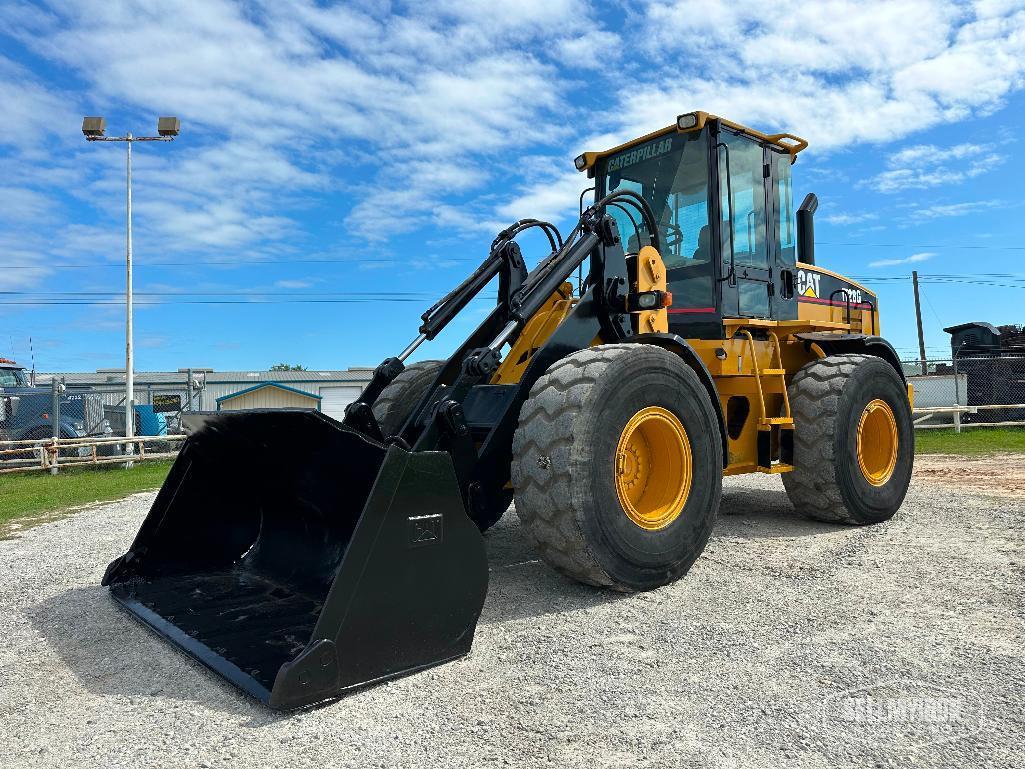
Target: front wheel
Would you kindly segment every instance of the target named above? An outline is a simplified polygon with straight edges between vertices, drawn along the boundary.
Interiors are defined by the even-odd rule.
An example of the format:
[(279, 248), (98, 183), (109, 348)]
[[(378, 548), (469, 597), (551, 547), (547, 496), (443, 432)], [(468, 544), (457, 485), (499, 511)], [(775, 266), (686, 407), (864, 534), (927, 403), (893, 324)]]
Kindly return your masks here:
[(914, 430), (906, 387), (894, 368), (881, 358), (864, 355), (835, 355), (813, 361), (800, 368), (787, 390), (795, 423), (794, 470), (783, 475), (783, 484), (794, 506), (803, 514), (816, 520), (861, 525), (882, 522), (892, 517), (901, 506), (910, 483), (914, 454)]
[(715, 521), (722, 489), (722, 449), (718, 422), (708, 393), (694, 372), (675, 355), (660, 348), (641, 344), (614, 344), (579, 351), (556, 363), (535, 383), (521, 411), (513, 446), (512, 476), (517, 514), (543, 558), (555, 569), (581, 582), (621, 590), (648, 590), (671, 582), (684, 575), (705, 547)]

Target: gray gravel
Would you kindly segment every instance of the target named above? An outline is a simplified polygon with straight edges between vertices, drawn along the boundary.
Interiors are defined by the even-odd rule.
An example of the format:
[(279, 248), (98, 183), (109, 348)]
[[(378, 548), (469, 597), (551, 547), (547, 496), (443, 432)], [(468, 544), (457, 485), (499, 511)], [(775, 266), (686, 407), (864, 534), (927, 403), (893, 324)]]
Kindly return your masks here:
[(285, 717), (264, 709), (166, 645), (120, 610), (97, 584), (107, 562), (127, 548), (153, 495), (88, 509), (0, 543), (0, 742), (6, 766), (22, 767), (157, 766), (161, 767), (438, 766), (681, 767), (1022, 766), (1021, 740), (1025, 730), (1025, 667), (1022, 650), (1025, 501), (972, 495), (916, 482), (902, 511), (887, 524), (860, 530), (796, 519), (776, 477), (728, 479), (720, 521), (706, 552), (683, 581), (651, 593), (623, 596), (575, 585), (538, 563), (510, 513), (487, 537), (492, 584), (472, 654), (460, 661), (360, 693), (318, 710)]

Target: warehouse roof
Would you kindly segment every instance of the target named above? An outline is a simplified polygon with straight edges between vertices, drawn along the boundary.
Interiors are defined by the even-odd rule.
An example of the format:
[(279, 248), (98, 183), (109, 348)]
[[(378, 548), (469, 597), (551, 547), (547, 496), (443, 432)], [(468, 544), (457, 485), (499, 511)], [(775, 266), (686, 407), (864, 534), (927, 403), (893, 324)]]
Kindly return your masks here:
[[(209, 384), (253, 384), (263, 382), (313, 383), (336, 382), (350, 382), (357, 385), (364, 385), (372, 379), (373, 368), (354, 367), (344, 370), (277, 371), (244, 370), (240, 371), (213, 371), (209, 369), (193, 369), (193, 375)], [(58, 372), (57, 376), (66, 376), (70, 382), (85, 384), (103, 384), (124, 382), (124, 369), (102, 369), (95, 372)], [(154, 372), (136, 371), (134, 375), (136, 385), (185, 383), (187, 371), (167, 372)], [(37, 379), (48, 380), (53, 374), (38, 374)]]
[(271, 387), (290, 392), (309, 398), (317, 400), (322, 400), (321, 396), (317, 395), (285, 385), (279, 382), (263, 382), (237, 392), (232, 393), (216, 398), (216, 403), (219, 404), (224, 401), (236, 398), (251, 392), (264, 388)]

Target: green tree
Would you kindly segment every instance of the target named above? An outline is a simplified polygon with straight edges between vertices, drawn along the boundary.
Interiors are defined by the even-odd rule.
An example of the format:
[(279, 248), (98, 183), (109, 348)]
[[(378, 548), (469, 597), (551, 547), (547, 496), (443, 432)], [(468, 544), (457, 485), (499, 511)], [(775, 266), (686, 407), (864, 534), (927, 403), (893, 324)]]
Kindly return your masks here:
[(270, 367), (269, 371), (307, 371), (306, 367), (299, 364), (277, 363)]

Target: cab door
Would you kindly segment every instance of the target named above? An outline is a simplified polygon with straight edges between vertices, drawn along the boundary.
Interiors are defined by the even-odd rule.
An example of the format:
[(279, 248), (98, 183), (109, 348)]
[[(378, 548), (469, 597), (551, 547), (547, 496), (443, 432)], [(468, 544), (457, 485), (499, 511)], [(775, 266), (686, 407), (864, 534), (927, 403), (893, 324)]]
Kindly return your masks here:
[(770, 222), (770, 252), (773, 264), (772, 285), (770, 292), (771, 317), (776, 320), (790, 320), (799, 318), (796, 294), (796, 224), (793, 206), (791, 175), (791, 156), (784, 151), (767, 147), (766, 156), (771, 176), (769, 180), (773, 212)]
[(720, 187), (720, 214), (723, 218), (720, 230), (723, 284), (722, 307), (724, 317), (772, 318), (773, 266), (775, 256), (769, 229), (773, 226), (773, 199), (767, 152), (759, 142), (723, 128), (717, 145)]

